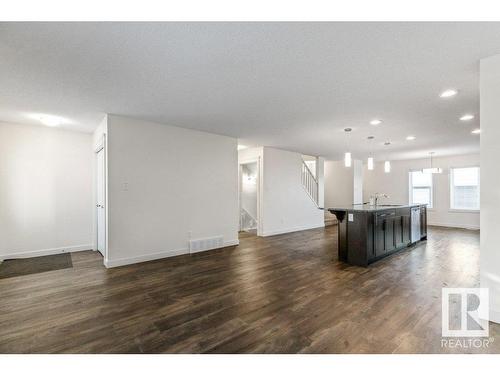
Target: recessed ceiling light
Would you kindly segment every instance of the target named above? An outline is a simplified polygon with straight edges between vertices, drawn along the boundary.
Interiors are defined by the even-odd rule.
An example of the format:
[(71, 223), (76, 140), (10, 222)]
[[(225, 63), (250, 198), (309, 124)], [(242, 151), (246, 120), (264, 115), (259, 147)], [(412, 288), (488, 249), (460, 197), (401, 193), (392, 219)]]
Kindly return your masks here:
[(48, 116), (44, 115), (39, 118), (40, 122), (45, 125), (51, 127), (59, 126), (61, 123), (62, 122), (60, 118), (53, 116)]
[(440, 94), (441, 99), (442, 98), (447, 98), (455, 96), (458, 92), (456, 89), (448, 89), (444, 91)]
[(45, 114), (32, 114), (27, 117), (40, 121), (43, 125), (51, 127), (56, 127), (64, 123), (69, 123), (69, 121), (63, 117)]
[(479, 129), (475, 129), (470, 132), (473, 134), (480, 134), (481, 132), (482, 131), (478, 128)]
[(407, 140), (411, 141), (416, 139), (416, 137), (412, 135), (408, 136), (407, 135), (406, 140)]
[(461, 117), (460, 118), (461, 121), (468, 121), (474, 119), (474, 115), (470, 114), (466, 114)]
[(370, 124), (375, 126), (381, 124), (382, 122), (382, 121), (378, 119), (373, 119), (375, 120), (371, 120), (370, 123)]
[(389, 141), (385, 141), (384, 144), (386, 146), (391, 145), (391, 142)]

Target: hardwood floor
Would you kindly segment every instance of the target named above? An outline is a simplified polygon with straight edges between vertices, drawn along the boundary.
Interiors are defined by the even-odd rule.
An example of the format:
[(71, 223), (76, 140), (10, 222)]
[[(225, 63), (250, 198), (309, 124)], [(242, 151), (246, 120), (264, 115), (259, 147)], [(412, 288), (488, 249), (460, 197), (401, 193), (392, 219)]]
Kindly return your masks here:
[(100, 254), (90, 251), (71, 254), (73, 268), (0, 279), (0, 353), (437, 353), (500, 352), (500, 330), (498, 325), (490, 324), (490, 336), (495, 339), (487, 349), (457, 349), (441, 348), (441, 287), (473, 287), (479, 284), (479, 233), (474, 231), (430, 227), (428, 241), (365, 268), (350, 266), (336, 260), (337, 226), (324, 228), (265, 238), (242, 234), (240, 246), (111, 269), (104, 268)]

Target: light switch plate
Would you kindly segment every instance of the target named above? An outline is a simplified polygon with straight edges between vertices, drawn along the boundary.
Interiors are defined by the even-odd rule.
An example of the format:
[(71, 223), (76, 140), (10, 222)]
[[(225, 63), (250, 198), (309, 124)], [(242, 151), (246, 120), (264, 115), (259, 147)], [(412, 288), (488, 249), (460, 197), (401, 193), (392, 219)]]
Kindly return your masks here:
[(354, 220), (354, 215), (351, 213), (349, 213), (348, 216), (348, 220), (349, 222), (353, 222)]

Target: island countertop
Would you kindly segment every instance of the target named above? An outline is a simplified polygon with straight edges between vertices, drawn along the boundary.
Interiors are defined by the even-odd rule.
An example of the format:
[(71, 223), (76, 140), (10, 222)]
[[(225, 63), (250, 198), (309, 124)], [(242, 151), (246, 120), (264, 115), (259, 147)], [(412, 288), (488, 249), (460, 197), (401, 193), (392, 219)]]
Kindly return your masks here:
[(408, 208), (422, 206), (421, 204), (381, 204), (377, 205), (361, 204), (356, 204), (352, 205), (340, 205), (338, 206), (325, 208), (325, 210), (331, 211), (346, 211), (369, 212), (373, 212), (391, 209)]

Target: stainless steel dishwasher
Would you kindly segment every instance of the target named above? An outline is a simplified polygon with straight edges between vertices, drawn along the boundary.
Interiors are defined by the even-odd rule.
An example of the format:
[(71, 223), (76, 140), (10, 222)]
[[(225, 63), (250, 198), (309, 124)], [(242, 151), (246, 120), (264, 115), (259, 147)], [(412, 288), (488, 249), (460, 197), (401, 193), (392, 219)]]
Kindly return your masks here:
[(420, 207), (412, 207), (411, 210), (411, 243), (415, 243), (421, 239), (421, 234), (420, 211)]

